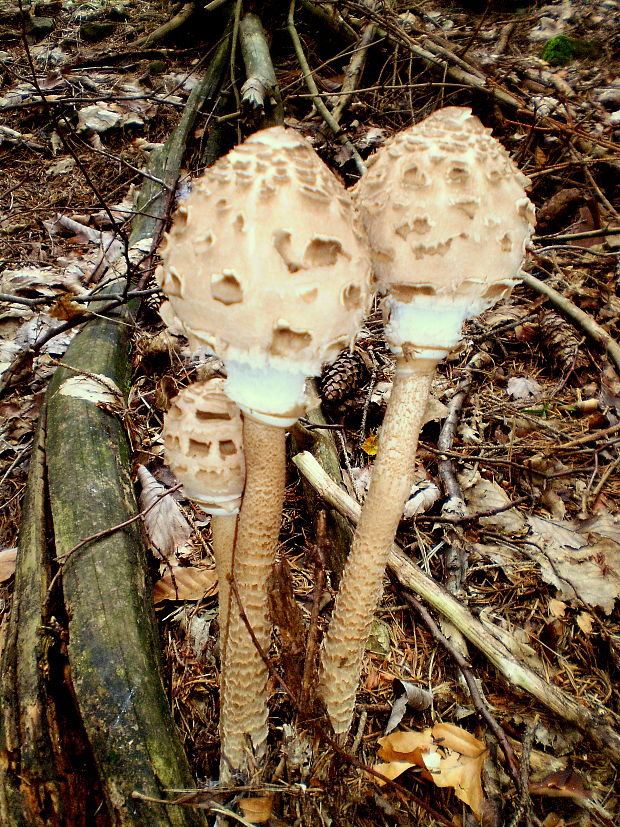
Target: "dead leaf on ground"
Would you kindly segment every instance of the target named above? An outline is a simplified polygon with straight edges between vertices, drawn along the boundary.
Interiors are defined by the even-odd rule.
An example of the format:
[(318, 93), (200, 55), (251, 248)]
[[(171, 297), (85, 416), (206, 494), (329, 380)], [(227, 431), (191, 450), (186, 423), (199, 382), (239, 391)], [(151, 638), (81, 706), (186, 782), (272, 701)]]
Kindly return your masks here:
[(9, 548), (0, 550), (0, 582), (3, 582), (7, 580), (14, 574), (16, 565), (17, 547)]
[(516, 400), (531, 400), (539, 397), (543, 389), (536, 380), (522, 376), (510, 377), (507, 384), (506, 392), (508, 396)]
[(385, 729), (386, 735), (393, 731), (400, 723), (404, 716), (407, 707), (418, 710), (426, 710), (431, 706), (433, 699), (432, 692), (410, 682), (399, 679), (394, 679), (393, 684), (394, 691), (400, 693), (393, 704), (389, 719)]
[[(466, 503), (470, 513), (484, 512), (504, 507), (510, 503), (510, 499), (502, 487), (493, 481), (482, 478), (478, 479), (473, 485), (467, 487), (465, 475), (459, 475), (459, 481), (463, 487)], [(524, 533), (527, 526), (524, 518), (516, 508), (510, 508), (495, 515), (480, 518), (480, 525), (486, 528), (491, 528), (503, 533), (512, 538)]]
[(157, 604), (165, 600), (199, 600), (208, 594), (215, 594), (217, 590), (217, 577), (214, 569), (195, 566), (173, 566), (167, 569), (162, 578), (155, 583), (153, 589), (153, 595), (154, 603)]
[(588, 799), (592, 798), (592, 793), (585, 789), (584, 783), (582, 777), (571, 768), (566, 768), (568, 769), (552, 772), (543, 779), (534, 784), (530, 784), (530, 792), (534, 794), (547, 795), (555, 797), (567, 797), (579, 800)]
[(588, 544), (585, 538), (576, 531), (571, 523), (564, 521), (552, 520), (532, 515), (527, 518), (532, 530), (527, 547), (528, 552), (540, 565), (543, 579), (558, 589), (558, 597), (563, 600), (579, 599), (591, 607), (600, 607), (608, 615), (613, 610), (615, 599), (620, 597), (620, 544), (606, 538), (594, 544)]
[(166, 559), (178, 552), (188, 541), (192, 533), (192, 528), (180, 506), (172, 496), (164, 496), (167, 490), (165, 486), (161, 485), (144, 466), (139, 466), (138, 471), (138, 478), (142, 487), (140, 498), (140, 506), (142, 510), (150, 509), (144, 515), (145, 527), (151, 543), (158, 552)]
[(557, 619), (565, 617), (565, 613), (567, 608), (567, 604), (554, 598), (549, 600), (548, 608), (550, 616)]
[(238, 802), (245, 818), (249, 821), (255, 824), (259, 824), (267, 822), (271, 817), (273, 805), (273, 796), (265, 796), (261, 797), (252, 797), (243, 799)]
[(592, 631), (593, 627), (593, 616), (586, 612), (580, 612), (576, 619), (577, 624), (581, 630), (585, 635), (590, 635)]
[(421, 768), (423, 777), (439, 787), (452, 787), (459, 799), (468, 805), (476, 816), (480, 819), (483, 800), (481, 777), (482, 768), (487, 752), (485, 745), (468, 732), (452, 724), (442, 723), (421, 732), (396, 732), (377, 740), (381, 745), (378, 755), (387, 762), (373, 767), (377, 772), (392, 780), (414, 765)]

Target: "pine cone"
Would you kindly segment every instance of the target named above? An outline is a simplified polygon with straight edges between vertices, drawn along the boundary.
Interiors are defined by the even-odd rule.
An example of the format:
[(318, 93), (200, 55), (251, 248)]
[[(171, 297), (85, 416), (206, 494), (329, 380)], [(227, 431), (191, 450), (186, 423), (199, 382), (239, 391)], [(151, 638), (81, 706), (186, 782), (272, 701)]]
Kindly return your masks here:
[(324, 402), (337, 403), (355, 394), (365, 380), (367, 373), (366, 365), (356, 351), (350, 352), (346, 350), (341, 352), (334, 362), (324, 369), (319, 385), (320, 396)]
[(573, 370), (581, 369), (587, 365), (587, 360), (579, 351), (579, 341), (572, 328), (559, 314), (553, 311), (545, 310), (539, 314), (539, 325), (541, 342), (547, 349), (556, 367), (563, 373)]
[(166, 297), (160, 289), (155, 277), (152, 274), (145, 286), (146, 290), (156, 289), (158, 291), (143, 298), (143, 304), (151, 313), (156, 314), (158, 313), (159, 309), (166, 299)]

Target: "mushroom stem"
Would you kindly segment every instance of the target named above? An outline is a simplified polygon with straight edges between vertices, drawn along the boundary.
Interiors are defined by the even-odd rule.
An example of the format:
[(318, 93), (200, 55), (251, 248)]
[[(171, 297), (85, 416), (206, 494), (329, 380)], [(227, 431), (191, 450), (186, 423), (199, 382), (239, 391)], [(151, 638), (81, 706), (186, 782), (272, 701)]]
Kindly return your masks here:
[[(246, 463), (246, 484), (238, 522), (233, 564), (233, 573), (241, 606), (262, 650), (268, 653), (271, 640), (271, 627), (268, 602), (268, 583), (274, 560), (280, 528), (285, 486), (285, 429), (260, 422), (246, 415), (244, 419), (244, 444)], [(267, 690), (268, 670), (249, 633), (233, 596), (229, 601), (230, 609), (225, 660), (227, 676), (223, 688), (222, 765), (250, 774), (252, 767), (252, 754), (260, 760), (265, 754), (267, 735)]]
[(229, 515), (211, 515), (212, 544), (218, 582), (218, 593), (220, 640), (220, 661), (221, 683), (220, 694), (224, 696), (224, 684), (227, 672), (225, 659), (229, 625), (230, 603), (230, 578), (232, 574), (234, 546), (237, 532), (237, 513)]
[(413, 482), (415, 456), (433, 374), (437, 361), (433, 359), (407, 359), (402, 357), (397, 362), (392, 392), (380, 433), (380, 446), (371, 481), (348, 557), (331, 621), (323, 644), (320, 673), (320, 692), (336, 734), (346, 734), (352, 722), (356, 692), (361, 672), (364, 651), (374, 612), (382, 593), (382, 580), (390, 550)]

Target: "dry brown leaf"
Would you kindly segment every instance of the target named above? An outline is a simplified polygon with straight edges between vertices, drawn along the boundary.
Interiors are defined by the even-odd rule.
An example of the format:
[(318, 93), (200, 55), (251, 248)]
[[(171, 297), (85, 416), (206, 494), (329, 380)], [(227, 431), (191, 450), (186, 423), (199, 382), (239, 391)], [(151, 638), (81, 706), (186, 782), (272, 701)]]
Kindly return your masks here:
[(271, 817), (273, 805), (273, 796), (265, 796), (261, 797), (253, 797), (241, 799), (239, 805), (245, 818), (249, 821), (255, 824), (259, 824), (267, 822)]
[(14, 574), (16, 565), (17, 547), (9, 548), (0, 550), (0, 582), (3, 582), (7, 580)]
[(74, 295), (69, 293), (63, 293), (54, 300), (49, 312), (51, 316), (57, 319), (64, 320), (70, 320), (82, 315), (86, 312), (85, 306), (74, 301)]
[[(404, 756), (410, 756), (418, 750), (427, 750), (433, 746), (433, 740), (432, 729), (429, 728), (421, 732), (407, 731), (408, 732), (400, 731), (394, 732), (387, 736), (377, 739), (380, 745), (379, 756), (387, 761), (396, 761), (403, 760)], [(410, 757), (411, 764), (415, 764), (416, 760)], [(421, 762), (416, 765), (422, 766)]]
[(602, 608), (607, 615), (613, 610), (615, 598), (620, 597), (620, 544), (606, 537), (594, 544), (588, 544), (585, 538), (574, 529), (573, 525), (565, 521), (554, 520), (532, 515), (527, 518), (532, 530), (528, 551), (541, 567), (543, 579), (558, 589), (558, 597), (569, 601), (579, 598), (589, 606)]
[(486, 752), (486, 748), (484, 744), (467, 731), (451, 723), (440, 723), (435, 725), (432, 729), (433, 736), (435, 741), (442, 746), (447, 747), (461, 754), (466, 757), (477, 758), (482, 754)]
[(548, 608), (550, 616), (557, 619), (565, 617), (565, 613), (568, 605), (565, 602), (552, 598), (549, 600)]
[[(388, 780), (394, 780), (407, 770), (419, 764), (409, 761), (399, 761), (393, 760), (393, 761), (378, 764), (373, 767), (374, 770), (383, 776)], [(383, 782), (377, 779), (378, 786), (383, 786)]]
[(173, 555), (186, 544), (192, 533), (192, 529), (180, 506), (172, 496), (162, 496), (168, 490), (162, 486), (144, 466), (139, 466), (138, 471), (138, 478), (142, 487), (140, 498), (140, 507), (144, 510), (150, 507), (144, 517), (144, 522), (151, 544), (166, 559)]
[[(464, 495), (470, 513), (482, 512), (504, 507), (510, 503), (510, 499), (502, 488), (493, 481), (481, 478), (472, 485), (464, 485)], [(504, 533), (510, 537), (523, 534), (527, 527), (524, 518), (516, 508), (510, 508), (495, 515), (480, 518), (480, 524), (486, 528), (491, 528)], [(465, 479), (464, 475), (459, 475), (459, 482), (463, 483)]]
[(485, 745), (465, 730), (445, 722), (420, 732), (396, 732), (377, 740), (381, 745), (379, 757), (385, 759), (387, 763), (375, 766), (376, 771), (392, 780), (411, 767), (418, 766), (423, 768), (422, 775), (439, 787), (452, 787), (459, 799), (468, 805), (476, 816), (480, 819), (483, 801), (481, 777), (482, 768), (487, 751)]
[(593, 616), (586, 612), (580, 612), (576, 619), (577, 624), (583, 633), (587, 635), (591, 634), (593, 627)]
[(215, 570), (196, 566), (173, 566), (167, 568), (162, 578), (155, 583), (153, 589), (153, 597), (156, 604), (166, 600), (200, 600), (208, 593), (215, 594), (217, 589), (217, 579)]
[(592, 793), (586, 790), (581, 775), (569, 767), (565, 770), (554, 772), (550, 774), (535, 784), (530, 784), (530, 792), (536, 794), (545, 795), (555, 797), (569, 797), (580, 801), (586, 799), (592, 799)]

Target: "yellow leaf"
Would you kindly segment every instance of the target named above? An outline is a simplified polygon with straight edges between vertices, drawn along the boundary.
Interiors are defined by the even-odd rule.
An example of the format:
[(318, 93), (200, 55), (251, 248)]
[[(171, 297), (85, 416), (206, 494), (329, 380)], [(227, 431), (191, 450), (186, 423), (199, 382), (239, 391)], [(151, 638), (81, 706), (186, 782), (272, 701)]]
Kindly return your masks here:
[(460, 753), (465, 756), (475, 758), (486, 752), (486, 746), (467, 731), (457, 726), (450, 723), (438, 723), (432, 729), (433, 737), (436, 743), (443, 747), (448, 748)]
[[(374, 770), (382, 775), (389, 780), (393, 780), (396, 778), (408, 769), (416, 765), (407, 761), (392, 761), (388, 763), (377, 764), (373, 768)], [(386, 783), (376, 779), (375, 779), (378, 786), (382, 786)]]
[(426, 764), (427, 756), (432, 760), (428, 761), (427, 767), (436, 786), (453, 788), (457, 797), (462, 801), (469, 805), (476, 817), (480, 819), (483, 796), (481, 780), (482, 765), (484, 761), (484, 753), (477, 758), (465, 756), (455, 751), (448, 749), (444, 755), (429, 753), (422, 756)]
[(375, 434), (370, 436), (363, 442), (361, 446), (361, 450), (369, 456), (376, 456), (378, 449), (378, 442), (377, 435)]
[(245, 818), (249, 821), (255, 824), (259, 824), (267, 822), (270, 818), (272, 814), (273, 802), (273, 796), (266, 796), (262, 797), (253, 797), (242, 799), (238, 802)]
[(423, 768), (422, 776), (439, 787), (452, 787), (459, 799), (468, 805), (479, 819), (483, 801), (481, 773), (487, 751), (485, 745), (468, 732), (450, 723), (440, 723), (421, 732), (395, 732), (378, 740), (381, 746), (378, 756), (388, 762), (374, 768), (387, 778), (393, 779), (412, 766)]
[(396, 731), (387, 736), (378, 739), (378, 743), (382, 746), (378, 753), (379, 757), (388, 761), (395, 760), (403, 760), (403, 756), (410, 755), (417, 750), (428, 750), (433, 744), (432, 729), (427, 729), (422, 732), (410, 732)]

